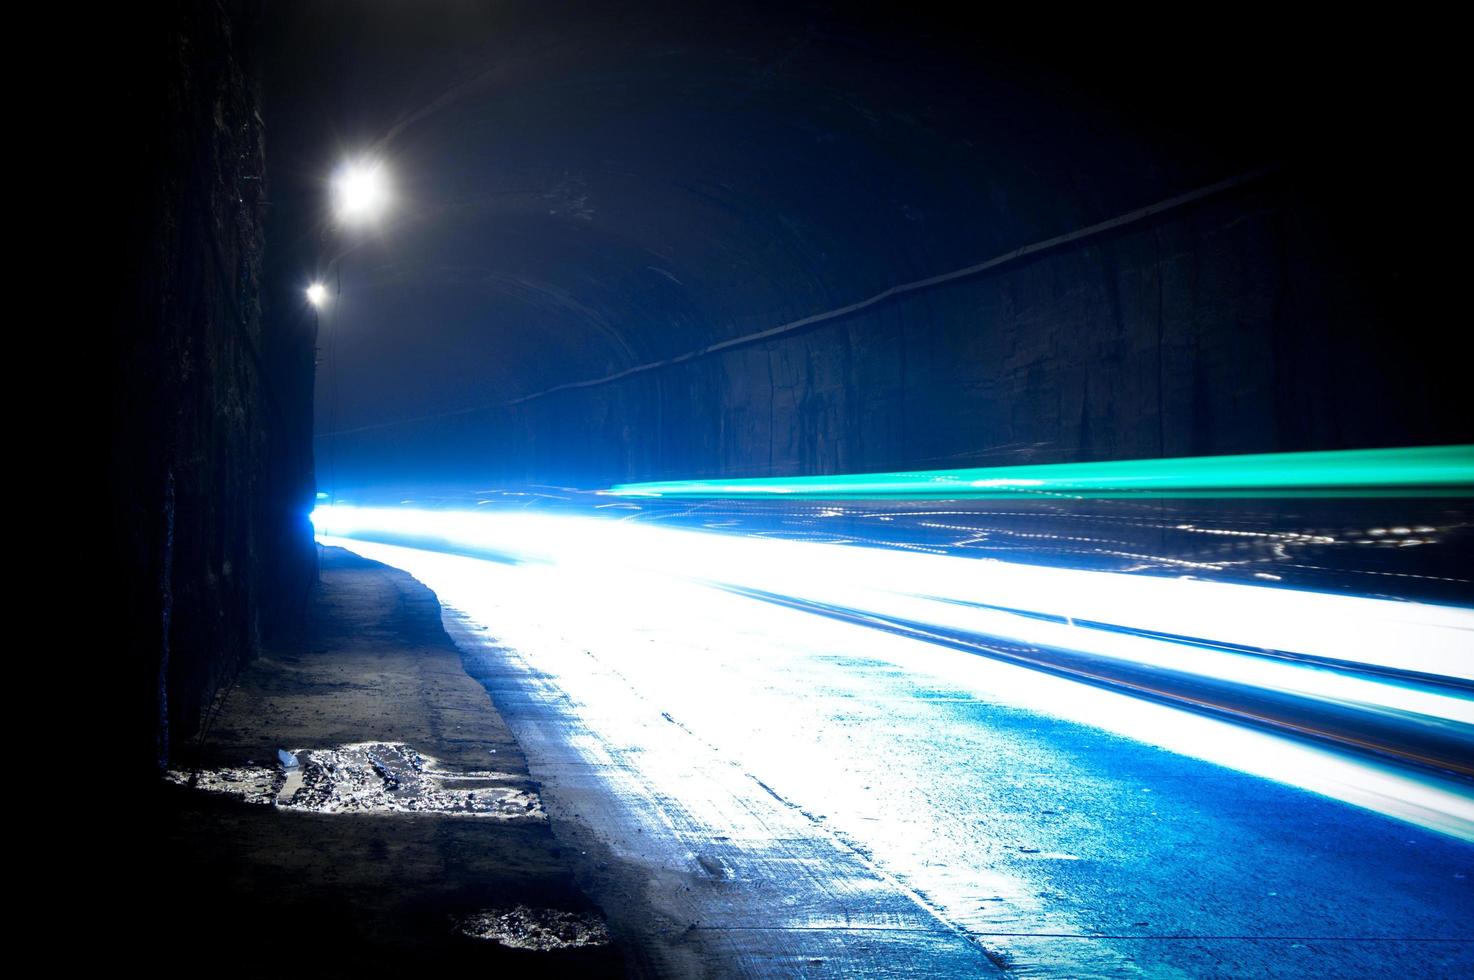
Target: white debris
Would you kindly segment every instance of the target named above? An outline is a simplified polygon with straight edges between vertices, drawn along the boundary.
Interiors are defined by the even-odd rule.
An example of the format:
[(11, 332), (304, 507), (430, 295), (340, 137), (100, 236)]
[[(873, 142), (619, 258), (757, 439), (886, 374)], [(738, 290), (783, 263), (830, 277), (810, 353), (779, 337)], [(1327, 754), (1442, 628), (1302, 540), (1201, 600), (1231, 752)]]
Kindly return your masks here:
[(575, 947), (607, 945), (611, 940), (606, 924), (591, 916), (553, 909), (538, 909), (519, 905), (509, 909), (486, 911), (472, 914), (461, 921), (460, 928), (463, 933), (474, 938), (489, 940), (511, 948), (543, 951)]
[(252, 803), (271, 804), (283, 809), (328, 813), (413, 813), (539, 821), (547, 819), (539, 798), (521, 775), (492, 771), (459, 771), (440, 768), (435, 760), (402, 743), (373, 742), (344, 745), (330, 749), (279, 751), (282, 768), (246, 767), (201, 771), (194, 773), (172, 771), (166, 775), (173, 782), (207, 791), (229, 793)]

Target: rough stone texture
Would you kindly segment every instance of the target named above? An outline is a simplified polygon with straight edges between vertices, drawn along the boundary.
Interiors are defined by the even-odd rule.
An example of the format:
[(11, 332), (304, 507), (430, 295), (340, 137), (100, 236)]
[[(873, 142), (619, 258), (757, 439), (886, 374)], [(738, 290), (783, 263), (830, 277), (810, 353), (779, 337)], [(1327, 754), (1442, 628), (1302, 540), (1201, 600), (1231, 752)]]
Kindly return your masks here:
[(119, 280), (108, 334), (110, 382), (106, 405), (111, 551), (104, 566), (112, 575), (103, 602), (116, 639), (103, 668), (122, 734), (120, 754), (131, 769), (163, 766), (177, 741), (196, 730), (211, 696), (256, 649), (260, 634), (288, 624), (304, 599), (315, 560), (303, 520), (312, 492), (310, 449), (311, 341), (284, 344), (273, 334), (302, 330), (301, 324), (263, 318), (260, 300), (266, 201), (263, 128), (240, 19), (223, 3), (152, 4), (118, 13), (109, 91), (118, 93), (104, 142), (119, 149), (116, 174), (126, 242), (112, 271)]
[(1385, 292), (1388, 279), (1358, 280), (1360, 265), (1337, 253), (1326, 225), (1288, 174), (1141, 225), (818, 328), (597, 388), (566, 392), (486, 417), (487, 441), (515, 478), (579, 478), (569, 463), (610, 479), (730, 475), (787, 475), (1456, 442), (1469, 436), (1468, 422), (1454, 409), (1458, 382), (1451, 364), (1429, 354), (1440, 345), (1438, 321), (1403, 317)]

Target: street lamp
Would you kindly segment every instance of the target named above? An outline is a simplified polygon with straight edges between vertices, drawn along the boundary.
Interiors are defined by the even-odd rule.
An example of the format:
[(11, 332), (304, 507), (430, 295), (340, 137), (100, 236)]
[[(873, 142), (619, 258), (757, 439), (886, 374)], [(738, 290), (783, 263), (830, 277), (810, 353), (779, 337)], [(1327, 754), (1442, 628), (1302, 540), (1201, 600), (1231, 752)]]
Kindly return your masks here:
[(390, 198), (388, 179), (382, 164), (375, 161), (357, 161), (348, 163), (339, 169), (332, 182), (334, 209), (338, 220), (345, 225), (361, 225), (371, 223), (382, 213)]
[(327, 301), (327, 291), (325, 286), (320, 282), (313, 282), (305, 291), (308, 302), (315, 308), (321, 308)]

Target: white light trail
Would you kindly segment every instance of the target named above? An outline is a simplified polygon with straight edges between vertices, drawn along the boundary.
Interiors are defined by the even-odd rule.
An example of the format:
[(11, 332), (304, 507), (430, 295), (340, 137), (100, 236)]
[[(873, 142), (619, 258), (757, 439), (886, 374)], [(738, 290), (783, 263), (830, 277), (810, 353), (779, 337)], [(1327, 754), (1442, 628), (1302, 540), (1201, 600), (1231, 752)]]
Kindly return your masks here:
[[(571, 566), (644, 569), (862, 608), (880, 594), (979, 605), (1254, 649), (1267, 650), (1474, 682), (1474, 609), (1247, 585), (1035, 566), (1017, 563), (671, 529), (623, 521), (544, 514), (367, 508), (339, 505), (317, 509), (313, 518), (320, 533), (346, 537), (392, 536), (397, 540), (422, 539), (450, 550), (482, 550)], [(932, 613), (949, 621), (965, 619), (963, 613)]]
[[(1102, 662), (1159, 669), (1388, 716), (1408, 717), (1466, 736), (1474, 724), (1474, 701), (1455, 690), (1257, 656), (1256, 649), (1467, 681), (1474, 679), (1474, 611), (1456, 607), (1264, 587), (1041, 567), (994, 561), (680, 530), (601, 518), (528, 513), (442, 511), (339, 506), (319, 507), (313, 518), (322, 536), (384, 541), (528, 563), (558, 601), (577, 609), (621, 581), (637, 580), (658, 594), (661, 582), (711, 584), (752, 590), (961, 634), (1086, 653)], [(1187, 754), (1300, 786), (1474, 840), (1474, 804), (1457, 782), (1422, 776), (1133, 698), (1023, 670), (1033, 688), (1055, 691), (1049, 711)], [(668, 608), (673, 618), (699, 615), (687, 599)], [(981, 671), (978, 659), (959, 653), (957, 662)], [(818, 631), (836, 627), (821, 617), (810, 617)]]

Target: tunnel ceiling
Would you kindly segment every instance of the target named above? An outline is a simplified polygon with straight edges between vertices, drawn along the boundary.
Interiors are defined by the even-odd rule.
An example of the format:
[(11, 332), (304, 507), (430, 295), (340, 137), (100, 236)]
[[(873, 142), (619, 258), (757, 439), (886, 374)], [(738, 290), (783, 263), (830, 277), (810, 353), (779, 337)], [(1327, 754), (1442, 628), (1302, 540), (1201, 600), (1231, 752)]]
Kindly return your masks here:
[[(763, 6), (448, 4), (432, 8), (387, 4), (325, 4), (271, 14), (261, 25), (272, 43), (267, 81), (275, 199), (302, 231), (290, 261), (309, 255), (341, 283), (341, 297), (323, 321), (339, 373), (331, 399), (319, 399), (319, 430), (351, 429), (505, 402), (566, 382), (595, 378), (849, 303), (896, 284), (966, 265), (1249, 169), (1337, 124), (1335, 113), (1302, 111), (1340, 78), (1322, 78), (1295, 87), (1298, 103), (1281, 94), (1301, 39), (1259, 33), (1255, 24), (1226, 25), (1214, 40), (1168, 46), (1118, 23), (1024, 24), (943, 14), (869, 14), (852, 5)], [(323, 183), (338, 158), (379, 154), (394, 175), (395, 214), (372, 234), (343, 234), (321, 222)], [(301, 276), (279, 256), (278, 277)]]

